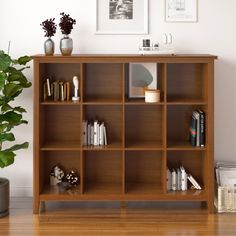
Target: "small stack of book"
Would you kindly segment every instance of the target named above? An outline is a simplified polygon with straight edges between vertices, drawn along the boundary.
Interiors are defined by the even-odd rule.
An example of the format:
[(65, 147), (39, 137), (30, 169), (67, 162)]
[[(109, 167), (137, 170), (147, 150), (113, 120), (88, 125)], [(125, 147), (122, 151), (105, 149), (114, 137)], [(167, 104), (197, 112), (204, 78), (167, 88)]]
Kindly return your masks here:
[(92, 121), (94, 122), (89, 122), (86, 120), (84, 120), (83, 123), (83, 146), (100, 146), (107, 145), (107, 139), (106, 128), (104, 124), (104, 122), (100, 122), (97, 120)]
[(201, 190), (201, 187), (191, 174), (187, 173), (184, 167), (182, 166), (179, 167), (179, 168), (171, 170), (173, 171), (171, 172), (168, 167), (167, 170), (167, 190), (170, 191), (186, 191), (188, 188), (188, 182), (187, 180), (189, 180), (189, 182), (193, 185), (189, 188), (192, 189), (196, 189)]
[(189, 138), (190, 142), (192, 145), (193, 146), (200, 147), (204, 147), (205, 145), (205, 113), (201, 110), (200, 109), (192, 112), (190, 127)]
[(43, 90), (44, 98), (45, 102), (47, 99), (52, 99), (55, 101), (69, 101), (70, 99), (70, 84), (69, 82), (57, 81), (53, 81), (52, 83), (48, 77), (44, 83)]

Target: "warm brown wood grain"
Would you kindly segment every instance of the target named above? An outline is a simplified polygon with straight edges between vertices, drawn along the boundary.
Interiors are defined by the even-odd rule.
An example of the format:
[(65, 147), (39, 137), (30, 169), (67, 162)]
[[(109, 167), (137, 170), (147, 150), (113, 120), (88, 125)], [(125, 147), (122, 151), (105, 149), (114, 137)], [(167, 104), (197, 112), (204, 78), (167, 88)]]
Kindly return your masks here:
[[(213, 212), (214, 154), (214, 137), (213, 133), (214, 125), (214, 61), (217, 57), (210, 55), (171, 55), (149, 56), (127, 55), (95, 55), (51, 56), (35, 55), (34, 60), (34, 213), (38, 213), (40, 202), (51, 201), (104, 201), (109, 200), (123, 201), (175, 201), (206, 202), (209, 212)], [(128, 97), (129, 63), (155, 63), (157, 68), (157, 77), (158, 87), (161, 91), (161, 103), (146, 104), (143, 98), (136, 99)], [(42, 90), (44, 81), (47, 77), (57, 80), (71, 82), (74, 75), (80, 76), (80, 101), (75, 103), (71, 101), (64, 102), (48, 100), (44, 102)], [(171, 168), (176, 167), (179, 163), (183, 164), (186, 168), (200, 183), (203, 187), (203, 191), (166, 192), (166, 171), (167, 165)], [(68, 171), (74, 168), (80, 173), (81, 184), (70, 193), (59, 193), (57, 189), (49, 186), (49, 171), (59, 162)], [(85, 119), (92, 122), (96, 119), (104, 121), (107, 129), (108, 145), (103, 147), (84, 147), (82, 143), (82, 123)], [(206, 146), (202, 148), (192, 147), (188, 141), (188, 134), (191, 112), (199, 107), (206, 112)], [(73, 94), (73, 85), (71, 89)]]
[(160, 236), (175, 235), (217, 236), (234, 236), (236, 233), (236, 227), (235, 223), (236, 219), (236, 214), (207, 214), (206, 210), (200, 208), (200, 204), (182, 204), (179, 206), (173, 203), (134, 203), (126, 204), (126, 208), (120, 208), (118, 203), (76, 203), (60, 203), (56, 204), (46, 203), (46, 211), (38, 215), (32, 216), (32, 200), (25, 198), (12, 199), (10, 206), (10, 217), (0, 218), (0, 235), (6, 236), (33, 235), (43, 236), (60, 235), (71, 235), (106, 236), (115, 235), (152, 236), (156, 235)]

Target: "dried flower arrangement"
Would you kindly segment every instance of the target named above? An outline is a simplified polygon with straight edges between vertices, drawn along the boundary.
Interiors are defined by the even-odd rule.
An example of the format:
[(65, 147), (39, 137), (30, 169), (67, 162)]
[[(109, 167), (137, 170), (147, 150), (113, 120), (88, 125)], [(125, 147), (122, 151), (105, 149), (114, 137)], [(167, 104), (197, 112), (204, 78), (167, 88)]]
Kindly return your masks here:
[(54, 21), (55, 19), (56, 18), (52, 18), (48, 19), (44, 21), (40, 24), (42, 27), (45, 33), (45, 37), (50, 37), (54, 36), (54, 35), (56, 32), (56, 26), (57, 26)]
[(72, 29), (73, 29), (73, 25), (76, 24), (76, 20), (72, 18), (71, 18), (69, 14), (65, 14), (64, 12), (63, 12), (59, 14), (63, 17), (60, 18), (59, 28), (60, 27), (62, 34), (68, 35), (70, 34)]

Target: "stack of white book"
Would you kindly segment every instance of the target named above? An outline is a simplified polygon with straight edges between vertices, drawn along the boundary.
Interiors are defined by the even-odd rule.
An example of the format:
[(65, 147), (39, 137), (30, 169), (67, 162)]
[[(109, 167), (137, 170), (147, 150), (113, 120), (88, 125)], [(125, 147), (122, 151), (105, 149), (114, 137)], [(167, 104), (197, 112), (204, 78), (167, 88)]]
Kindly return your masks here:
[(186, 191), (188, 188), (188, 179), (191, 184), (192, 184), (191, 189), (196, 189), (201, 190), (201, 186), (199, 184), (193, 177), (191, 174), (188, 174), (183, 166), (180, 166), (180, 167), (171, 171), (167, 168), (167, 190), (170, 191)]
[(83, 120), (83, 146), (100, 146), (107, 145), (107, 141), (106, 128), (104, 124), (104, 122), (100, 122), (97, 120), (92, 121), (94, 122), (88, 122), (87, 120)]

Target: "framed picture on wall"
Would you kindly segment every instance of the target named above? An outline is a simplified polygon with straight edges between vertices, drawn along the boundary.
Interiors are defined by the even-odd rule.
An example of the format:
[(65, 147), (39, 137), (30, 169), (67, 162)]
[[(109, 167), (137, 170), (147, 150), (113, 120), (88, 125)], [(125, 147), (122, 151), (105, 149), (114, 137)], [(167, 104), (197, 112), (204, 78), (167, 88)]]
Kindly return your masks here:
[(197, 0), (165, 0), (165, 21), (168, 22), (197, 22), (198, 19), (197, 18), (198, 11), (197, 10)]
[(148, 0), (96, 0), (96, 34), (148, 34)]
[(129, 66), (129, 98), (144, 98), (145, 96), (145, 90), (148, 89), (157, 89), (157, 65), (154, 63), (130, 63)]

